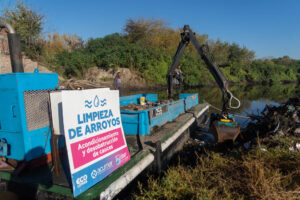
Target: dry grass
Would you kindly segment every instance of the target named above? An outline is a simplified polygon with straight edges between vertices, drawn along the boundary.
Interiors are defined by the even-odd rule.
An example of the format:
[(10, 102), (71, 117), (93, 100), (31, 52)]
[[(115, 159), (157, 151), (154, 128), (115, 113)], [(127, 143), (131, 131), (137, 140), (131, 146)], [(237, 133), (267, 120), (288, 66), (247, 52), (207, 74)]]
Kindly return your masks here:
[(291, 152), (284, 148), (271, 148), (266, 151), (260, 150), (260, 145), (250, 151), (241, 153), (233, 152), (225, 156), (220, 153), (211, 152), (198, 156), (196, 151), (197, 162), (196, 165), (191, 167), (186, 163), (181, 163), (168, 169), (163, 177), (159, 179), (150, 178), (146, 187), (139, 183), (139, 193), (134, 196), (135, 199), (206, 199), (276, 199), (293, 200), (300, 199), (300, 156), (299, 152)]

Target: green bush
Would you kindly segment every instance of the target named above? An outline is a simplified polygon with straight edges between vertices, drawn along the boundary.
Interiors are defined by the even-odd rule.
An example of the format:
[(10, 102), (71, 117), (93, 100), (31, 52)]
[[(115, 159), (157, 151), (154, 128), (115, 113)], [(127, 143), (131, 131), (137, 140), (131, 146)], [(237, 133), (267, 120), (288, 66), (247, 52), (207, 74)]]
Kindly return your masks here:
[[(46, 52), (43, 53), (43, 59), (47, 63), (55, 65), (55, 70), (63, 72), (66, 77), (76, 76), (81, 77), (86, 69), (92, 66), (95, 66), (107, 69), (111, 68), (115, 69), (119, 67), (128, 68), (137, 71), (151, 84), (166, 84), (166, 75), (172, 61), (179, 38), (174, 37), (175, 31), (171, 31), (164, 26), (163, 31), (164, 34), (160, 35), (160, 26), (149, 26), (147, 34), (142, 34), (141, 37), (134, 39), (127, 34), (123, 35), (116, 33), (100, 38), (91, 39), (82, 47), (71, 52), (65, 51), (50, 54)], [(286, 56), (280, 58), (263, 60), (259, 59), (254, 60), (254, 52), (249, 50), (234, 43), (209, 40), (207, 36), (203, 35), (195, 35), (201, 39), (201, 44), (210, 43), (210, 50), (204, 47), (204, 50), (213, 63), (216, 62), (227, 79), (232, 82), (255, 82), (276, 83), (283, 80), (290, 81), (296, 81), (300, 76), (300, 61), (292, 59)], [(193, 46), (189, 44), (180, 61), (182, 68), (184, 79), (184, 84), (188, 86), (215, 84), (215, 81), (209, 70)], [(169, 37), (177, 40), (170, 43)], [(140, 27), (139, 23), (137, 26), (130, 26), (131, 28)], [(149, 44), (153, 41), (153, 45)]]
[(64, 51), (56, 55), (56, 64), (63, 67), (64, 71), (64, 75), (68, 77), (69, 78), (72, 76), (82, 77), (83, 73), (85, 70), (93, 65), (93, 56), (87, 53), (83, 50), (76, 50), (72, 52)]

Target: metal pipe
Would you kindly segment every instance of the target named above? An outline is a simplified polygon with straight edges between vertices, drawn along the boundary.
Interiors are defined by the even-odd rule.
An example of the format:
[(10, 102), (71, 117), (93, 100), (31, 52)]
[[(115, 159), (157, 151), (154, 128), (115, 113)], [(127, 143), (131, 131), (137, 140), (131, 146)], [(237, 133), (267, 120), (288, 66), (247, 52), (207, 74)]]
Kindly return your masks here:
[(0, 28), (7, 28), (8, 32), (8, 39), (11, 62), (12, 70), (13, 73), (20, 72), (24, 72), (23, 64), (22, 59), (22, 54), (21, 50), (20, 39), (18, 34), (16, 34), (14, 29), (11, 25), (0, 19)]
[(15, 30), (14, 29), (11, 25), (0, 19), (0, 28), (7, 28), (9, 33), (11, 34), (15, 34)]

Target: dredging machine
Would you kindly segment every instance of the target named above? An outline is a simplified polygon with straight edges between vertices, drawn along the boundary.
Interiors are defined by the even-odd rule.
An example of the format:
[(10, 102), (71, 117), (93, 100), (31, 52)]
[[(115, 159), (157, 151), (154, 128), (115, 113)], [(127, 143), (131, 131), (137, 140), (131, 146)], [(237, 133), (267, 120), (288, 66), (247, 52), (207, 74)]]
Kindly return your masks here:
[[(210, 122), (209, 127), (211, 133), (213, 133), (218, 143), (227, 140), (235, 140), (240, 132), (240, 125), (235, 122), (233, 115), (229, 114), (228, 110), (232, 108), (236, 109), (240, 107), (240, 102), (230, 91), (228, 82), (223, 74), (219, 68), (209, 59), (204, 50), (204, 47), (208, 47), (208, 45), (201, 45), (197, 40), (195, 34), (189, 26), (190, 25), (185, 25), (181, 34), (181, 40), (179, 44), (171, 65), (169, 69), (167, 74), (168, 90), (168, 94), (169, 98), (173, 98), (173, 88), (174, 84), (179, 83), (179, 85), (183, 78), (178, 78), (178, 71), (176, 75), (176, 69), (186, 47), (191, 43), (193, 44), (202, 59), (213, 76), (220, 89), (222, 93), (222, 98), (223, 104), (221, 113), (213, 113), (210, 118)], [(233, 107), (232, 103), (233, 98), (237, 101), (238, 105)], [(177, 79), (180, 80), (173, 81)]]

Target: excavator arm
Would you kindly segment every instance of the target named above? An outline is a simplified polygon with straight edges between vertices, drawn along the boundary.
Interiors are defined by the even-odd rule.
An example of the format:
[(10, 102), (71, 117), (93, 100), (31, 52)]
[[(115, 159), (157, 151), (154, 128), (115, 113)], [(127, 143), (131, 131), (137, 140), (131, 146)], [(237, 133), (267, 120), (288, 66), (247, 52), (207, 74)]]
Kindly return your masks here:
[[(169, 98), (172, 98), (173, 88), (173, 81), (175, 74), (175, 70), (178, 65), (180, 60), (187, 45), (191, 42), (197, 50), (210, 72), (213, 76), (219, 87), (222, 93), (222, 97), (223, 103), (222, 110), (220, 114), (216, 114), (214, 113), (211, 115), (209, 128), (210, 132), (214, 135), (217, 142), (222, 142), (228, 140), (235, 140), (240, 132), (240, 124), (236, 123), (232, 115), (228, 113), (228, 108), (237, 108), (240, 106), (240, 102), (237, 98), (233, 96), (229, 90), (227, 81), (220, 69), (212, 63), (204, 52), (203, 45), (200, 45), (195, 36), (195, 34), (188, 25), (185, 25), (181, 34), (181, 40), (179, 44), (171, 66), (169, 70), (167, 75), (168, 81), (168, 88)], [(231, 105), (231, 100), (234, 99), (238, 102), (238, 106), (235, 107)]]
[(167, 75), (168, 83), (168, 92), (169, 98), (172, 98), (173, 92), (173, 86), (174, 72), (179, 63), (179, 59), (180, 60), (182, 56), (186, 46), (191, 42), (197, 50), (210, 72), (213, 76), (222, 92), (223, 104), (222, 112), (226, 113), (228, 108), (231, 107), (230, 102), (229, 102), (232, 97), (232, 95), (229, 90), (228, 87), (228, 83), (221, 70), (212, 63), (205, 54), (203, 49), (203, 45), (200, 45), (195, 36), (195, 33), (190, 29), (189, 25), (185, 25), (181, 34), (181, 40), (178, 46), (177, 51), (174, 57), (173, 56), (173, 61)]

